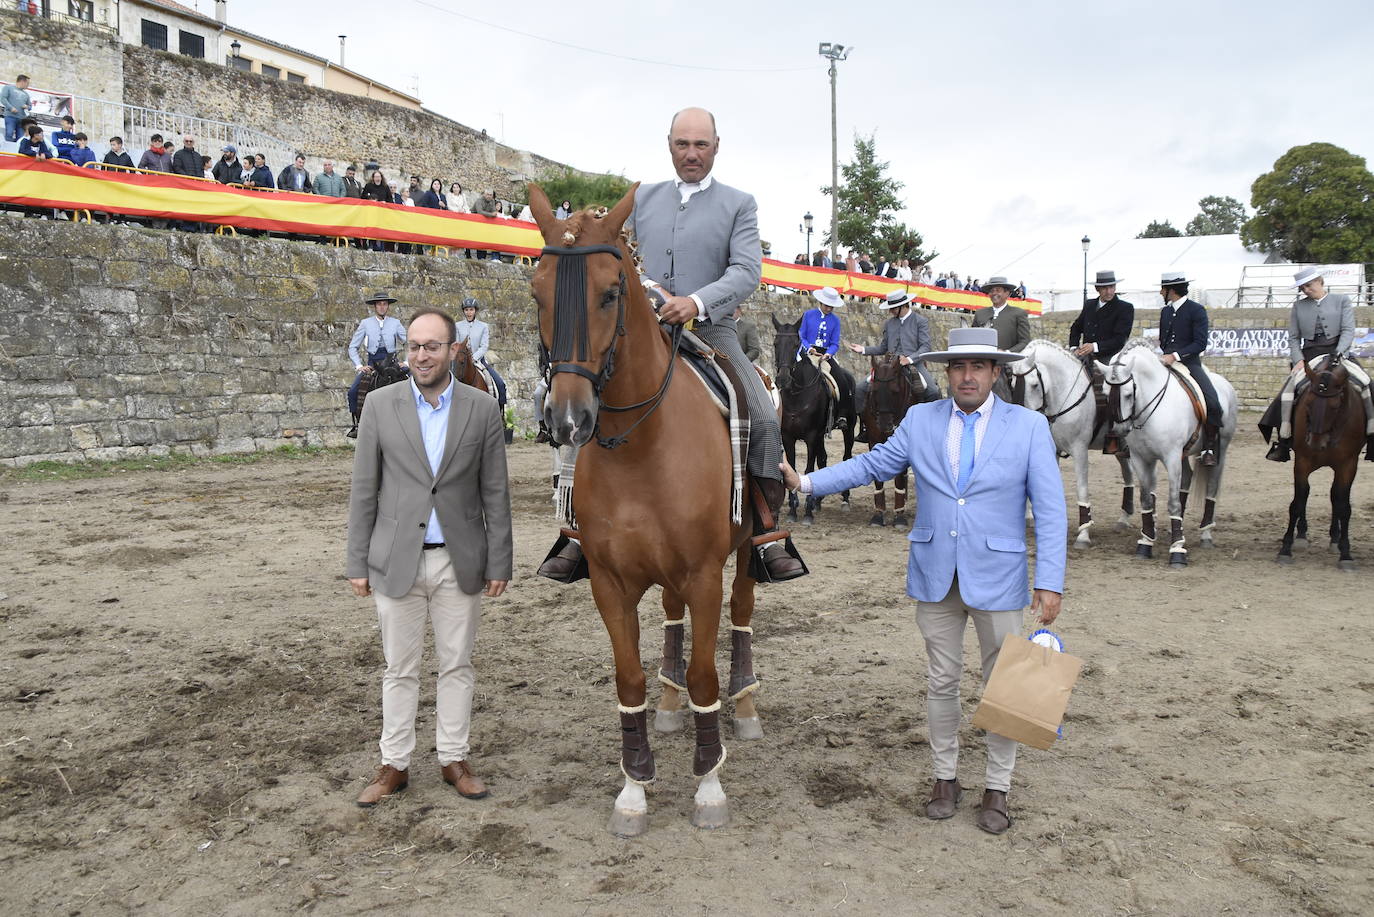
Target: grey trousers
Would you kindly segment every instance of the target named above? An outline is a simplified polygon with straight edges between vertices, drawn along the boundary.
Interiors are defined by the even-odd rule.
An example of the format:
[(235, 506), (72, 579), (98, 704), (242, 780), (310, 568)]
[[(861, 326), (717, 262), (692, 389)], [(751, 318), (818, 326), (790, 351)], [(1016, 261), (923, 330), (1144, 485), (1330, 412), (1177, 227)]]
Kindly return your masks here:
[[(974, 609), (965, 604), (960, 594), (957, 575), (946, 597), (938, 602), (917, 602), (917, 623), (925, 642), (928, 660), (927, 704), (929, 737), (935, 778), (945, 780), (956, 779), (959, 751), (958, 731), (961, 718), (960, 681), (963, 669), (963, 639), (969, 619), (973, 621), (980, 649), (983, 681), (990, 677), (1006, 633), (1020, 633), (1023, 617), (1023, 611), (990, 611)], [(988, 732), (986, 736), (987, 754), (985, 788), (1008, 792), (1017, 752), (1017, 741)]]
[(747, 466), (750, 475), (781, 481), (782, 476), (778, 466), (783, 457), (781, 435), (775, 410), (761, 379), (739, 344), (735, 319), (727, 318), (718, 322), (698, 322), (693, 330), (696, 335), (724, 356), (742, 379), (746, 388), (750, 422)]

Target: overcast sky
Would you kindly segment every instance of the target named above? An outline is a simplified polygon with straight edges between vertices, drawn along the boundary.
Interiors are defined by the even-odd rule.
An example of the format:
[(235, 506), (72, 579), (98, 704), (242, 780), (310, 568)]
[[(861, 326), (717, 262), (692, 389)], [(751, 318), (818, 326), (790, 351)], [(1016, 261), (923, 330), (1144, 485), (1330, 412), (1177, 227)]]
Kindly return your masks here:
[[(672, 177), (665, 136), (672, 111), (697, 104), (715, 112), (722, 144), (714, 175), (758, 197), (762, 235), (784, 261), (802, 251), (801, 216), (810, 209), (820, 231), (828, 225), (829, 199), (818, 191), (830, 176), (830, 102), (826, 63), (816, 52), (820, 40), (853, 45), (852, 57), (838, 65), (839, 161), (851, 158), (854, 134), (876, 133), (878, 155), (905, 186), (903, 219), (946, 256), (976, 242), (1044, 241), (1132, 237), (1151, 219), (1169, 219), (1181, 229), (1205, 194), (1230, 195), (1249, 205), (1250, 183), (1292, 145), (1327, 140), (1367, 158), (1374, 152), (1374, 20), (1367, 0), (1294, 2), (1209, 0), (1058, 0), (1042, 3), (968, 0), (961, 4), (873, 3), (623, 2), (415, 0), (283, 4), (276, 0), (228, 0), (230, 22), (336, 60), (339, 33), (348, 33), (346, 65), (405, 91), (416, 87), (426, 107), (518, 146), (588, 170), (619, 172), (645, 182)], [(955, 265), (963, 273), (984, 277), (998, 266)], [(529, 34), (625, 57), (560, 47)]]

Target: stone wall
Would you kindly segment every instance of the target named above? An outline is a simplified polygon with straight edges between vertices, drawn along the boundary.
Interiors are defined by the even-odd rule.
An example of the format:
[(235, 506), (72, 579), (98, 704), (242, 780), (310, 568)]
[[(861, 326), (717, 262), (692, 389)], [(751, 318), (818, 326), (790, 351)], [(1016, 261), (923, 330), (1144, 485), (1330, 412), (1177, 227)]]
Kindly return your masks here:
[[(0, 463), (21, 464), (43, 459), (105, 459), (174, 452), (207, 453), (265, 450), (289, 443), (341, 445), (348, 421), (344, 395), (353, 373), (343, 350), (365, 309), (362, 292), (386, 288), (401, 300), (395, 312), (404, 319), (417, 306), (433, 306), (453, 311), (464, 296), (479, 297), (522, 430), (533, 426), (532, 393), (537, 380), (536, 319), (529, 292), (529, 268), (455, 258), (385, 254), (296, 242), (33, 220), (0, 215), (0, 300), (11, 306), (0, 326)], [(1277, 358), (1216, 358), (1208, 362), (1235, 382), (1245, 408), (1258, 411), (1278, 389), (1287, 361)], [(746, 311), (759, 325), (772, 369), (770, 315), (791, 322), (814, 302), (808, 295), (759, 292), (746, 303)], [(862, 343), (876, 342), (886, 314), (875, 302), (848, 303), (843, 314), (845, 339)], [(1219, 326), (1266, 327), (1284, 319), (1278, 310), (1229, 310), (1212, 314)], [(1031, 320), (1034, 334), (1065, 342), (1070, 315), (1056, 314)], [(936, 347), (944, 346), (949, 329), (969, 319), (962, 313), (928, 312)], [(842, 362), (857, 372), (865, 371), (866, 360), (844, 352)], [(1361, 309), (1359, 324), (1374, 324), (1374, 309)]]
[(11, 83), (20, 72), (30, 75), (31, 87), (89, 97), (119, 100), (123, 93), (123, 51), (118, 39), (106, 33), (63, 24), (13, 10), (14, 4), (8, 2), (0, 13), (0, 61), (3, 68), (0, 78)]

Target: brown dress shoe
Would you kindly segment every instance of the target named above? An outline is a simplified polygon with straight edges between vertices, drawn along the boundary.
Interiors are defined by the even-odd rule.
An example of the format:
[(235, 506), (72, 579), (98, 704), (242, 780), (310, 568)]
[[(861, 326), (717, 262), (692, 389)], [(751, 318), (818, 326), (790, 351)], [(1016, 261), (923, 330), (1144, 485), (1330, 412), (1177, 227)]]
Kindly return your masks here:
[(475, 775), (466, 760), (451, 763), (442, 767), (441, 772), (445, 782), (455, 787), (460, 795), (469, 799), (479, 799), (487, 797), (489, 793), (482, 780)]
[(1012, 822), (1007, 809), (1007, 792), (988, 789), (983, 795), (980, 812), (977, 818), (977, 825), (981, 830), (996, 835), (1004, 833), (1010, 826)]
[(962, 788), (956, 779), (947, 780), (938, 779), (934, 782), (930, 799), (926, 805), (926, 813), (928, 818), (935, 820), (947, 819), (954, 815), (959, 801), (962, 796)]
[(382, 765), (371, 782), (357, 799), (358, 807), (372, 808), (380, 801), (404, 790), (408, 785), (408, 771), (398, 770), (389, 765)]

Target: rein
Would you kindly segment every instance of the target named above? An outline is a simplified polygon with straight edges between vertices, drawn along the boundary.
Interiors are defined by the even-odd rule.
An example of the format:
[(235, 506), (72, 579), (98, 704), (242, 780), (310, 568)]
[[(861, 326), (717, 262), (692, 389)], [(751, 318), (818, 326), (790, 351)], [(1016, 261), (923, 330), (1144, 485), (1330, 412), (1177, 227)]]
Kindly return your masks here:
[(588, 346), (586, 279), (586, 256), (593, 254), (611, 254), (619, 261), (623, 261), (622, 251), (615, 245), (600, 244), (578, 247), (545, 246), (540, 254), (559, 256), (556, 269), (552, 352), (540, 356), (546, 365), (550, 382), (557, 373), (570, 373), (590, 379), (600, 409), (619, 414), (648, 406), (648, 410), (619, 435), (608, 437), (596, 436), (597, 445), (607, 449), (614, 449), (624, 444), (630, 434), (659, 407), (671, 383), (681, 345), (683, 326), (673, 326), (671, 333), (672, 344), (667, 371), (655, 395), (633, 404), (617, 406), (606, 403), (601, 393), (614, 374), (616, 350), (620, 339), (625, 336), (625, 304), (627, 296), (627, 278), (624, 269), (620, 268), (615, 331), (599, 372), (595, 373), (573, 361), (586, 362)]
[[(1138, 390), (1133, 373), (1119, 382), (1106, 381), (1110, 391), (1109, 402), (1113, 423), (1128, 423), (1140, 418), (1139, 422), (1131, 424), (1133, 430), (1141, 430), (1160, 405), (1174, 374), (1166, 368), (1165, 382), (1158, 393), (1141, 408), (1136, 410), (1129, 416), (1122, 416), (1120, 395), (1122, 387), (1129, 381), (1132, 387), (1133, 403)], [(1142, 411), (1149, 410), (1141, 417)]]
[[(1047, 418), (1048, 422), (1052, 424), (1058, 419), (1064, 416), (1073, 410), (1084, 401), (1092, 389), (1092, 378), (1085, 368), (1080, 365), (1080, 372), (1086, 377), (1086, 384), (1081, 394), (1067, 407), (1053, 414), (1045, 413), (1048, 406), (1048, 400), (1044, 394), (1046, 389), (1040, 368), (1037, 364), (1033, 369), (1042, 393), (1042, 404), (1038, 411)], [(1030, 374), (1031, 369), (1024, 373), (1010, 373), (1014, 380), (1019, 380), (1024, 392), (1024, 379)], [(1021, 400), (1024, 401), (1024, 393)]]

